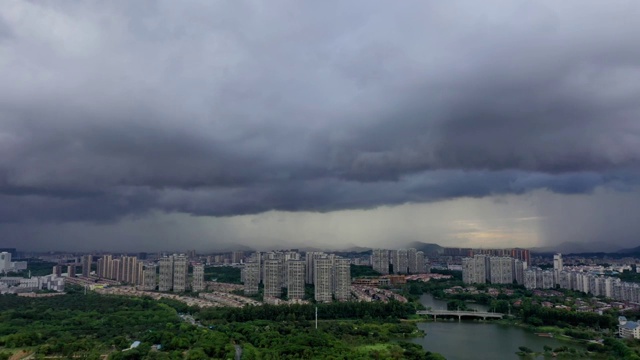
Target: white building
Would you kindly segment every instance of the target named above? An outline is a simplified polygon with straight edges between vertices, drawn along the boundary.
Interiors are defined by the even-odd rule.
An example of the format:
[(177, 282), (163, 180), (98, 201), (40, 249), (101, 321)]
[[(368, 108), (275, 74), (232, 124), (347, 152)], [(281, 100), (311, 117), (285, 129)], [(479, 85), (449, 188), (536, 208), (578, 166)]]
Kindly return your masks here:
[(143, 272), (142, 289), (147, 291), (151, 291), (156, 290), (157, 282), (157, 271), (155, 265), (149, 265), (144, 268)]
[(412, 274), (422, 273), (424, 271), (419, 271), (418, 269), (417, 256), (417, 250), (414, 248), (408, 248), (407, 251), (408, 271)]
[(279, 297), (282, 295), (281, 266), (281, 261), (277, 259), (270, 259), (264, 261), (264, 297)]
[(174, 264), (174, 260), (173, 256), (169, 256), (160, 258), (159, 263), (159, 279), (158, 290), (164, 292), (171, 291), (173, 286)]
[(243, 270), (244, 295), (253, 295), (258, 294), (259, 290), (260, 277), (261, 277), (260, 265), (259, 261), (251, 260), (246, 262), (243, 269)]
[(559, 253), (553, 256), (553, 262), (555, 279), (554, 284), (559, 284), (560, 282), (560, 272), (564, 271), (562, 255)]
[(177, 255), (174, 254), (173, 275), (173, 292), (182, 292), (186, 291), (187, 285), (188, 265), (188, 261), (187, 257), (183, 254)]
[(486, 283), (487, 279), (488, 257), (485, 255), (476, 255), (472, 258), (462, 258), (462, 268), (463, 282), (467, 284), (481, 284)]
[(199, 292), (205, 290), (204, 273), (204, 265), (202, 264), (194, 264), (193, 268), (192, 291), (197, 292)]
[(489, 260), (490, 267), (489, 276), (490, 282), (493, 284), (512, 284), (514, 278), (513, 273), (513, 269), (512, 258), (508, 257), (490, 257)]
[(372, 256), (372, 266), (374, 270), (384, 275), (389, 274), (389, 250), (383, 249), (373, 249)]
[(350, 267), (350, 263), (349, 259), (343, 258), (333, 258), (333, 292), (336, 300), (341, 301), (346, 301), (351, 299), (351, 284)]
[(322, 257), (327, 255), (326, 254), (322, 252), (306, 252), (305, 257), (306, 267), (305, 282), (308, 284), (313, 284), (314, 282), (314, 260)]
[(408, 270), (408, 251), (405, 249), (401, 249), (392, 252), (395, 256), (393, 262), (393, 268), (395, 274), (407, 274)]
[(299, 260), (289, 260), (286, 262), (287, 270), (287, 297), (290, 299), (300, 299), (304, 298), (305, 292), (305, 271), (306, 265), (305, 261)]
[(631, 321), (627, 321), (626, 317), (620, 316), (618, 319), (619, 323), (618, 327), (619, 331), (619, 336), (623, 338), (629, 338), (640, 339), (640, 324), (636, 322)]
[(0, 284), (2, 284), (2, 292), (5, 293), (30, 292), (40, 290), (50, 290), (60, 292), (64, 292), (65, 279), (61, 277), (58, 277), (52, 274), (47, 276), (27, 278), (15, 277), (6, 277), (0, 278)]
[(0, 273), (4, 272), (8, 272), (10, 271), (12, 267), (11, 260), (11, 253), (7, 252), (1, 252), (0, 255)]
[(321, 302), (328, 302), (332, 301), (333, 275), (333, 260), (329, 258), (320, 258), (315, 260), (314, 265), (314, 282), (315, 292), (314, 296), (316, 301)]

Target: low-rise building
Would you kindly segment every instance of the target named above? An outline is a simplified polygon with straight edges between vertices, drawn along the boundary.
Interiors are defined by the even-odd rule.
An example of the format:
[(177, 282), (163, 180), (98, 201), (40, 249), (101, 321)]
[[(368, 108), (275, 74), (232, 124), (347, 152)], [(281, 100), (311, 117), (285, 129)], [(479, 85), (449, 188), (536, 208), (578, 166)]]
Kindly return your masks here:
[(618, 318), (619, 323), (618, 327), (619, 331), (619, 336), (623, 338), (629, 338), (640, 339), (640, 323), (632, 321), (628, 321), (623, 315)]

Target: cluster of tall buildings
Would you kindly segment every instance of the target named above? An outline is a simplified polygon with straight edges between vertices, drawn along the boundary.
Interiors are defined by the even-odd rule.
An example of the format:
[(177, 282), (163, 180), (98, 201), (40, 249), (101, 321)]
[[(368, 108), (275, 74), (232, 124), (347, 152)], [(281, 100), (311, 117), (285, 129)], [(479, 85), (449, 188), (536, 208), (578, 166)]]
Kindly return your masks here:
[(483, 249), (461, 248), (443, 248), (443, 256), (462, 257), (473, 257), (476, 255), (485, 255), (495, 257), (509, 257), (531, 264), (531, 257), (530, 250), (521, 248), (492, 249)]
[[(139, 285), (143, 283), (143, 272), (144, 266), (143, 262), (138, 260), (137, 256), (122, 256), (118, 258), (114, 258), (113, 255), (105, 255), (97, 260), (96, 275), (101, 278), (109, 279), (131, 284), (135, 285)], [(87, 277), (89, 276), (92, 262), (92, 255), (84, 255), (82, 258), (82, 276)]]
[(282, 296), (285, 289), (288, 299), (303, 299), (305, 295), (305, 284), (313, 284), (315, 300), (322, 302), (332, 301), (333, 297), (337, 300), (347, 300), (351, 298), (350, 287), (351, 283), (350, 264), (349, 259), (321, 252), (306, 252), (304, 259), (298, 251), (273, 251), (265, 253), (255, 252), (245, 262), (242, 274), (245, 295), (253, 295), (258, 293), (260, 282), (264, 287), (264, 298), (278, 298)]
[[(204, 265), (200, 264), (193, 265), (193, 274), (190, 280), (188, 275), (189, 265), (188, 258), (182, 254), (173, 254), (159, 259), (158, 264), (146, 264), (135, 256), (121, 256), (116, 258), (112, 255), (104, 255), (96, 261), (96, 275), (100, 278), (113, 280), (138, 286), (142, 289), (151, 291), (155, 290), (164, 291), (183, 292), (190, 288), (193, 292), (205, 290), (204, 273)], [(93, 260), (93, 255), (83, 255), (82, 260), (82, 276), (90, 277)], [(75, 265), (68, 265), (67, 270), (68, 277), (76, 277)], [(60, 265), (55, 265), (52, 273), (60, 277), (62, 270)]]
[(553, 263), (554, 267), (553, 270), (531, 269), (527, 270), (525, 276), (525, 287), (529, 289), (533, 289), (537, 288), (546, 289), (558, 287), (588, 293), (594, 296), (602, 296), (621, 301), (640, 302), (640, 284), (634, 283), (622, 282), (619, 278), (607, 276), (601, 274), (575, 269), (564, 269), (562, 258), (562, 254), (555, 254)]
[(374, 270), (385, 275), (392, 273), (399, 274), (416, 274), (428, 272), (426, 265), (427, 261), (423, 252), (422, 251), (418, 251), (414, 248), (407, 249), (392, 250), (384, 249), (373, 249), (371, 259), (371, 264)]
[[(204, 276), (204, 265), (196, 263), (193, 267), (193, 274), (190, 284), (188, 276), (189, 262), (187, 257), (183, 254), (174, 254), (172, 255), (163, 257), (159, 259), (158, 266), (159, 270), (158, 283), (158, 290), (161, 291), (185, 292), (189, 286), (192, 291), (201, 291), (205, 289)], [(151, 286), (153, 282), (149, 281), (144, 284), (145, 289)], [(153, 276), (152, 270), (149, 270), (149, 277)]]
[(512, 284), (514, 281), (519, 284), (524, 284), (525, 279), (524, 274), (527, 267), (527, 262), (512, 257), (502, 256), (476, 255), (472, 257), (467, 257), (462, 259), (462, 272), (463, 282), (469, 284), (482, 284), (486, 283), (499, 284)]

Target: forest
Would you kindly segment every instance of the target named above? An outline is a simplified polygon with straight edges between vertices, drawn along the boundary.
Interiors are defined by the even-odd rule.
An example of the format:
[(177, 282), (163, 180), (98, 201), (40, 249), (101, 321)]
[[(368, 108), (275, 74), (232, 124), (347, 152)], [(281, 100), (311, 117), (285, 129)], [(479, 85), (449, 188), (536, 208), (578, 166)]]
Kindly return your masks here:
[(257, 320), (273, 320), (280, 321), (311, 320), (315, 318), (315, 309), (318, 308), (318, 318), (323, 320), (336, 319), (370, 319), (396, 321), (402, 318), (406, 318), (416, 312), (416, 307), (410, 303), (401, 303), (394, 300), (387, 303), (379, 302), (340, 302), (324, 304), (296, 304), (287, 306), (265, 305), (257, 307), (232, 308), (226, 307), (203, 309), (198, 316), (204, 320), (221, 320), (231, 322)]
[[(157, 301), (150, 298), (140, 298), (74, 293), (63, 296), (46, 298), (23, 298), (12, 295), (0, 295), (0, 355), (0, 359), (19, 349), (34, 353), (34, 359), (64, 358), (98, 359), (107, 353), (109, 359), (180, 359), (233, 358), (237, 351), (242, 351), (242, 359), (297, 359), (302, 358), (333, 359), (443, 359), (439, 355), (426, 352), (419, 346), (404, 340), (409, 338), (422, 335), (414, 323), (400, 320), (415, 311), (412, 305), (395, 302), (387, 303), (335, 303), (318, 305), (319, 328), (315, 329), (315, 305), (270, 306), (235, 308), (213, 308), (201, 310), (172, 300)], [(196, 319), (194, 324), (182, 320), (178, 313), (190, 313)], [(135, 340), (142, 344), (135, 349), (128, 349)]]

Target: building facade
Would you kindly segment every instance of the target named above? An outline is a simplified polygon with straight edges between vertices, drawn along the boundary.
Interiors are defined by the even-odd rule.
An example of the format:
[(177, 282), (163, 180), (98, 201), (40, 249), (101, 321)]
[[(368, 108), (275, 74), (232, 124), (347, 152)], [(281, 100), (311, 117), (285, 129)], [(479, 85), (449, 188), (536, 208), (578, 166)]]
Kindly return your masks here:
[(264, 297), (274, 297), (278, 298), (282, 295), (281, 266), (281, 261), (278, 259), (270, 259), (264, 261)]
[(93, 256), (91, 255), (86, 255), (82, 256), (82, 276), (85, 277), (89, 277), (91, 272), (91, 266), (93, 262)]
[(197, 292), (204, 291), (205, 289), (205, 284), (204, 277), (205, 269), (203, 264), (195, 264), (193, 267), (192, 290), (192, 291)]
[(148, 291), (152, 291), (156, 290), (157, 282), (157, 269), (155, 265), (151, 265), (144, 268), (143, 273), (142, 289)]
[(171, 291), (173, 287), (174, 264), (174, 260), (173, 256), (167, 256), (159, 259), (159, 274), (158, 291), (164, 292)]
[(467, 284), (483, 284), (487, 282), (487, 274), (488, 256), (484, 255), (475, 255), (474, 257), (464, 258), (462, 260), (462, 268), (463, 282)]
[(333, 292), (336, 300), (341, 301), (346, 301), (351, 299), (351, 284), (350, 263), (349, 259), (341, 258), (335, 258), (333, 261)]
[(260, 280), (261, 276), (260, 265), (259, 261), (249, 261), (251, 262), (246, 262), (243, 271), (244, 295), (255, 295), (259, 293), (259, 288)]
[(286, 264), (287, 268), (287, 297), (290, 299), (303, 299), (305, 294), (305, 275), (306, 265), (305, 261), (299, 260), (287, 260)]
[(185, 292), (187, 288), (188, 265), (188, 261), (187, 257), (183, 254), (177, 255), (174, 254), (173, 271), (173, 292)]
[(384, 275), (389, 275), (389, 250), (383, 249), (373, 249), (372, 254), (372, 266), (374, 270)]

